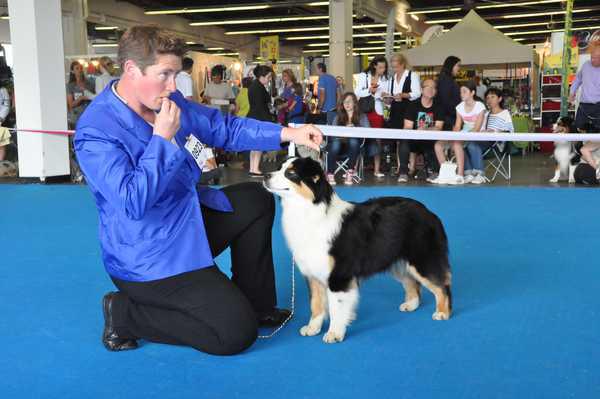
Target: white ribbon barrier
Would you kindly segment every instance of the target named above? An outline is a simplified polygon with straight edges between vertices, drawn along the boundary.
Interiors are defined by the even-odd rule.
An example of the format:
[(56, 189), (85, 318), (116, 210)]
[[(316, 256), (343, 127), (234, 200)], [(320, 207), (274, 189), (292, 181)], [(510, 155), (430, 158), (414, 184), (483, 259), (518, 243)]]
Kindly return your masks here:
[[(479, 141), (510, 141), (565, 142), (588, 141), (600, 142), (600, 134), (558, 133), (511, 133), (489, 132), (462, 132), (446, 131), (375, 128), (351, 127), (324, 125), (316, 125), (325, 136), (355, 138), (361, 138), (406, 140)], [(295, 146), (291, 142), (288, 153), (292, 156), (295, 152)], [(298, 127), (304, 124), (290, 124), (291, 127)]]

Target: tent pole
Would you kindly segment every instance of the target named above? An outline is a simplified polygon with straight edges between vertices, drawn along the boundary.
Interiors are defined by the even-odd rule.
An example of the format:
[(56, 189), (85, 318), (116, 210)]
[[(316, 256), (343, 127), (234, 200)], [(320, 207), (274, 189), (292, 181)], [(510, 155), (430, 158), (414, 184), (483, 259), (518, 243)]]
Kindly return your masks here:
[(569, 101), (568, 103), (569, 91), (569, 81), (568, 81), (571, 59), (571, 39), (572, 17), (572, 13), (574, 0), (566, 0), (566, 8), (564, 32), (562, 60), (562, 72), (561, 102), (561, 110), (560, 114), (562, 118), (568, 115)]

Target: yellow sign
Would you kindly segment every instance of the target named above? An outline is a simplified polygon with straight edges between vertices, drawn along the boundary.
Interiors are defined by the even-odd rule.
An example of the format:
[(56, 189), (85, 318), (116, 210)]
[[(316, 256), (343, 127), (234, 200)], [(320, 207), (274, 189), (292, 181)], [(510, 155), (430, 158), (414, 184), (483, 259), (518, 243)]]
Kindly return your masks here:
[(268, 60), (279, 60), (279, 40), (277, 35), (272, 36), (265, 36), (260, 38), (260, 55), (263, 59)]
[[(562, 54), (557, 54), (549, 56), (544, 58), (544, 69), (551, 69), (562, 68)], [(570, 60), (572, 68), (577, 68), (578, 64), (578, 52), (576, 51), (572, 51)]]

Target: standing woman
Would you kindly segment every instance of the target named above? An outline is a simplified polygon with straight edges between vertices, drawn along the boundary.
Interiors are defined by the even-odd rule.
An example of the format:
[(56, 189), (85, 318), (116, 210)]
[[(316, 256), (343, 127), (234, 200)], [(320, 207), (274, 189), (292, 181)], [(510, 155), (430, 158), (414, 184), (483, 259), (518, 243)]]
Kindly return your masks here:
[(104, 56), (99, 59), (99, 69), (101, 73), (100, 75), (96, 77), (95, 84), (95, 93), (99, 95), (110, 82), (111, 80), (115, 79), (115, 73), (114, 62), (110, 57)]
[[(360, 110), (366, 113), (371, 127), (374, 128), (381, 128), (384, 126), (383, 109), (383, 96), (388, 89), (388, 64), (385, 56), (375, 56), (370, 62), (368, 68), (357, 77), (357, 85), (355, 89), (355, 93), (360, 102), (368, 103), (370, 97), (372, 97), (372, 107), (366, 107)], [(381, 140), (376, 139), (377, 146), (368, 146), (376, 149), (373, 154), (367, 154), (374, 157), (374, 177), (381, 178), (385, 176), (380, 170), (381, 158)]]
[(282, 72), (282, 79), (283, 85), (282, 90), (281, 97), (285, 99), (286, 101), (294, 97), (293, 90), (293, 85), (297, 83), (296, 77), (291, 69), (284, 69)]
[(460, 58), (453, 56), (449, 56), (445, 60), (437, 82), (437, 94), (435, 101), (441, 108), (444, 114), (444, 123), (443, 130), (452, 130), (456, 121), (456, 107), (461, 101), (460, 88), (455, 79), (460, 69)]
[[(402, 54), (396, 53), (391, 58), (392, 74), (389, 85), (389, 94), (393, 97), (390, 106), (389, 127), (397, 129), (403, 129), (406, 110), (410, 101), (413, 101), (421, 96), (421, 86), (418, 74), (408, 69), (409, 67), (406, 57)], [(401, 164), (400, 159), (401, 146), (406, 153), (410, 152), (410, 140), (398, 140), (396, 148), (396, 155), (398, 163), (399, 176), (408, 175), (408, 164)]]
[(94, 90), (86, 78), (83, 72), (83, 66), (78, 61), (74, 61), (71, 63), (69, 81), (67, 87), (68, 120), (72, 127), (74, 127), (79, 117), (89, 104), (94, 96), (93, 91)]
[[(273, 122), (273, 116), (270, 112), (269, 108), (271, 103), (271, 97), (266, 87), (270, 80), (273, 72), (269, 66), (263, 65), (258, 65), (253, 71), (255, 78), (248, 88), (248, 96), (250, 107), (247, 117), (262, 121)], [(261, 151), (250, 151), (250, 160), (249, 177), (262, 177), (263, 175), (260, 169), (260, 164), (262, 153)]]
[(246, 77), (242, 79), (242, 87), (237, 96), (236, 97), (235, 102), (236, 106), (235, 111), (236, 116), (245, 117), (248, 115), (250, 107), (248, 93), (248, 89), (253, 80), (251, 77)]
[[(294, 91), (293, 87), (297, 82), (295, 75), (291, 69), (286, 69), (282, 71), (282, 91), (280, 95), (287, 103), (294, 99)], [(289, 116), (287, 108), (283, 107), (277, 111), (278, 115), (278, 120), (282, 120), (286, 122)]]

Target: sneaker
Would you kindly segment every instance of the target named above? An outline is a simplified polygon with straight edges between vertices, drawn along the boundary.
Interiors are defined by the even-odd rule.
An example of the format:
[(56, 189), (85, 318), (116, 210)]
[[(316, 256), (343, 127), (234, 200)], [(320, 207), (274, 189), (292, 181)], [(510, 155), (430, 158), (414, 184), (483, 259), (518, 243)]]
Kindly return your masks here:
[(354, 183), (354, 171), (352, 170), (348, 170), (345, 177), (344, 184), (347, 185), (353, 185)]
[(480, 174), (476, 175), (471, 181), (472, 184), (483, 184), (488, 182), (488, 179), (484, 176)]
[(465, 180), (463, 176), (458, 175), (452, 180), (447, 182), (447, 184), (456, 185), (463, 185), (465, 184)]
[(374, 173), (374, 177), (378, 178), (382, 178), (385, 177), (385, 174), (384, 174), (380, 172), (378, 173)]
[(472, 183), (475, 178), (476, 177), (470, 174), (469, 174), (464, 177), (464, 183), (469, 184), (467, 183)]
[(408, 181), (408, 175), (404, 174), (400, 174), (397, 180), (398, 183), (407, 183)]
[(327, 176), (327, 181), (331, 186), (336, 185), (335, 177), (334, 174), (328, 173)]

